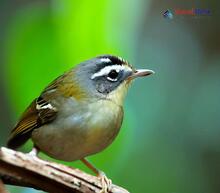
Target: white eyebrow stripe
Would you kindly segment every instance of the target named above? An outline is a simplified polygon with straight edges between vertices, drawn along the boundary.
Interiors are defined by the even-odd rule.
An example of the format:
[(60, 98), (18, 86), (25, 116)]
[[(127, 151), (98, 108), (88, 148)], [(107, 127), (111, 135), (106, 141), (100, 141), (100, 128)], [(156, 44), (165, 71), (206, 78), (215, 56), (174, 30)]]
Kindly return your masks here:
[(93, 79), (97, 77), (103, 76), (109, 74), (110, 71), (112, 70), (116, 70), (116, 72), (119, 72), (126, 69), (127, 71), (131, 71), (133, 70), (128, 67), (129, 66), (114, 65), (110, 65), (112, 66), (107, 66), (103, 68), (98, 72), (93, 74), (91, 77), (91, 79)]

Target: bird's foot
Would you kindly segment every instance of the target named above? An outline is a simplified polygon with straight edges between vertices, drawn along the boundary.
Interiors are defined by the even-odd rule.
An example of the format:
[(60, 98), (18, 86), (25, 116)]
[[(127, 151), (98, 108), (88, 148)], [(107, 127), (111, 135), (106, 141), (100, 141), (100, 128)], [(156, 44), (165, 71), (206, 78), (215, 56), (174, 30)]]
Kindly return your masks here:
[(104, 172), (100, 171), (99, 170), (98, 178), (99, 176), (102, 188), (100, 192), (101, 193), (106, 193), (110, 192), (112, 187), (112, 183), (111, 179), (108, 179)]
[(89, 168), (95, 173), (100, 180), (102, 189), (101, 189), (100, 193), (107, 193), (111, 191), (112, 187), (112, 181), (109, 179), (107, 177), (104, 172), (103, 172), (99, 170), (89, 162), (86, 158), (82, 158), (81, 161)]
[(37, 157), (39, 152), (39, 149), (37, 147), (33, 147), (32, 149), (28, 154), (33, 157)]

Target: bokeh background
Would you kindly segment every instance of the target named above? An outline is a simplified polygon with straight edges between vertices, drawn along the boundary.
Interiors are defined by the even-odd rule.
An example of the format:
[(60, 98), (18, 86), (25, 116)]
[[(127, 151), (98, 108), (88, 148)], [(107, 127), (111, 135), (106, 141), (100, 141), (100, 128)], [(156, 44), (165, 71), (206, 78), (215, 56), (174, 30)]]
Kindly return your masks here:
[[(125, 119), (120, 133), (115, 142), (105, 151), (89, 158), (95, 165), (104, 171), (115, 183), (124, 187), (133, 193), (220, 193), (220, 187), (220, 79), (220, 1), (198, 1), (120, 0), (84, 0), (80, 1), (68, 0), (0, 0), (0, 145), (4, 146), (10, 131), (24, 109), (40, 92), (45, 86), (57, 76), (82, 61), (98, 55), (107, 53), (121, 56), (140, 68), (148, 68), (154, 70), (156, 74), (147, 78), (137, 80), (130, 89), (125, 104)], [(174, 15), (173, 19), (164, 18), (162, 14), (167, 9), (171, 10), (180, 9), (202, 8), (211, 10), (211, 16), (186, 16)], [(40, 192), (32, 189), (7, 186), (11, 192), (32, 193)], [(88, 171), (80, 162), (64, 163)], [(29, 151), (31, 147), (30, 141), (20, 150)], [(46, 159), (50, 158), (41, 155)]]

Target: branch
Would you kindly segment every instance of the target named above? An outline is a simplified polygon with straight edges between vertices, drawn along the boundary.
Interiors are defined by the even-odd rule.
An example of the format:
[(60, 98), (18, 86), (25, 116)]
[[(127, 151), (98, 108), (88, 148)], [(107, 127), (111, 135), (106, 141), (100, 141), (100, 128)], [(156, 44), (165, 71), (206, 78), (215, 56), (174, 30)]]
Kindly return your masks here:
[[(29, 187), (42, 190), (48, 192), (65, 193), (63, 192), (82, 193), (99, 193), (101, 189), (99, 178), (85, 173), (79, 170), (56, 163), (42, 160), (36, 157), (9, 149), (2, 147), (0, 150), (0, 179), (6, 184)], [(111, 193), (128, 193), (128, 191), (122, 188), (112, 184), (112, 189)]]

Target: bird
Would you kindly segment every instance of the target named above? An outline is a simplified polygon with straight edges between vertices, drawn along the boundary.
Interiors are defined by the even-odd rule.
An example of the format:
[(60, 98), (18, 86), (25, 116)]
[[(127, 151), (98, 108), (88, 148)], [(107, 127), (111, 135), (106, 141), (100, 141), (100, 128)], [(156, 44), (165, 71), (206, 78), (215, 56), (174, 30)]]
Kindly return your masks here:
[(110, 145), (119, 133), (122, 123), (124, 114), (123, 103), (129, 87), (132, 81), (136, 78), (151, 75), (154, 71), (147, 69), (136, 70), (129, 62), (118, 56), (106, 54), (98, 56), (80, 63), (51, 82), (32, 102), (26, 109), (18, 122), (11, 132), (7, 144), (10, 149), (16, 149), (23, 145), (30, 138), (33, 142), (33, 147), (30, 154), (37, 156), (39, 152), (43, 152), (49, 156), (58, 160), (69, 161), (80, 160), (96, 174), (100, 178), (102, 187), (101, 192), (108, 192), (111, 188), (111, 180), (106, 177), (105, 173), (98, 169), (88, 161), (87, 157), (100, 152)]

